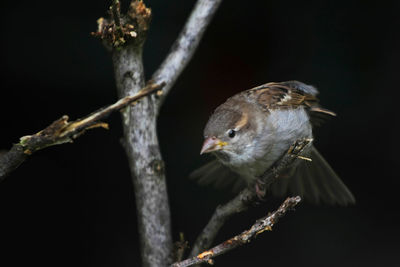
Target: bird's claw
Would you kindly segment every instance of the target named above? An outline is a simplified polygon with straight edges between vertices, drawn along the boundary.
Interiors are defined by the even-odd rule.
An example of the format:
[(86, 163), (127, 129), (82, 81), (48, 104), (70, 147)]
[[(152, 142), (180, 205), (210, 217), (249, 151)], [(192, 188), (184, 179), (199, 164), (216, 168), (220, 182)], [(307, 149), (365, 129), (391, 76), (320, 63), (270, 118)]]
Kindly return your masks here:
[(255, 191), (257, 196), (259, 200), (263, 201), (266, 193), (266, 191), (265, 184), (267, 184), (260, 179), (258, 177), (255, 184)]
[(301, 157), (301, 155), (300, 155), (306, 146), (308, 146), (311, 142), (312, 144), (313, 139), (311, 138), (305, 138), (297, 140), (290, 146), (290, 147), (287, 153), (297, 157)]

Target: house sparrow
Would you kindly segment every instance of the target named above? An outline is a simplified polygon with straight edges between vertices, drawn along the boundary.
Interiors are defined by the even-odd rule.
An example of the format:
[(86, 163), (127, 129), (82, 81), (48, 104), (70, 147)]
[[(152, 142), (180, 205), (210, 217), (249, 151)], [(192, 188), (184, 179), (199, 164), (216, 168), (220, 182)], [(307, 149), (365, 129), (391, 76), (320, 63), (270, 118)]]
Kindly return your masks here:
[[(316, 96), (318, 92), (315, 87), (296, 81), (279, 82), (271, 82), (239, 93), (231, 97), (216, 109), (205, 126), (204, 133), (204, 143), (199, 154), (210, 153), (215, 155), (216, 159), (193, 172), (191, 176), (198, 179), (200, 183), (205, 184), (209, 183), (222, 184), (230, 182), (234, 179), (236, 183), (236, 188), (240, 184), (255, 185), (258, 178), (280, 158), (286, 153), (291, 145), (297, 140), (305, 138), (312, 138), (312, 128), (313, 118), (323, 115), (336, 116), (333, 112), (319, 106)], [(355, 202), (354, 196), (335, 173), (329, 165), (314, 147), (310, 146), (306, 153), (312, 162), (297, 160), (268, 188), (274, 196), (282, 196), (289, 193), (299, 195), (313, 203), (324, 202), (330, 204), (346, 205)]]

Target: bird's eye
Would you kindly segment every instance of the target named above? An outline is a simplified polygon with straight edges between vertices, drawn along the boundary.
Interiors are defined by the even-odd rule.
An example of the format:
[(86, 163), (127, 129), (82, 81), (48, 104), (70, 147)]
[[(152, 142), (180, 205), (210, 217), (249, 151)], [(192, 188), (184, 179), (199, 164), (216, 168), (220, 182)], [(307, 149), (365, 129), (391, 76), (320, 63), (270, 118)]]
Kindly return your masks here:
[(231, 138), (235, 137), (236, 133), (236, 131), (232, 129), (230, 129), (228, 133), (228, 136)]

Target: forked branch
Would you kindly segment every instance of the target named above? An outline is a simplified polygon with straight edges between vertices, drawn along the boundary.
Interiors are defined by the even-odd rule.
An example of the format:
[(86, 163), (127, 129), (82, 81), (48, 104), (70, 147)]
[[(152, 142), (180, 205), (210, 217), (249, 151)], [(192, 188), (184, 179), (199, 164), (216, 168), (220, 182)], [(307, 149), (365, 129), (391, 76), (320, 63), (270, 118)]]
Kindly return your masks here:
[(0, 156), (0, 183), (9, 174), (16, 169), (19, 165), (25, 161), (27, 157), (37, 151), (50, 146), (71, 142), (85, 132), (86, 130), (99, 127), (108, 129), (108, 124), (100, 121), (105, 118), (114, 111), (120, 110), (130, 104), (142, 98), (159, 90), (165, 85), (164, 83), (156, 84), (151, 82), (136, 94), (122, 98), (115, 103), (90, 114), (83, 118), (70, 122), (68, 121), (69, 117), (66, 115), (55, 121), (46, 128), (35, 134), (21, 137), (19, 143), (13, 145), (11, 149), (6, 153)]
[[(169, 203), (168, 199), (166, 179), (156, 130), (157, 116), (163, 100), (167, 95), (184, 68), (192, 57), (204, 32), (217, 8), (222, 0), (198, 0), (192, 12), (182, 31), (159, 68), (152, 76), (152, 80), (156, 83), (165, 82), (165, 86), (158, 97), (152, 97), (142, 101), (133, 109), (127, 109), (123, 111), (124, 146), (128, 159), (135, 194), (142, 262), (142, 266), (168, 266), (172, 261), (172, 240)], [(142, 51), (151, 17), (151, 10), (141, 1), (132, 0), (126, 14), (120, 14), (121, 18), (120, 23), (116, 21), (117, 15), (110, 19), (100, 19), (98, 30), (94, 35), (103, 40), (107, 48), (111, 48), (113, 61), (116, 85), (120, 97), (137, 92), (144, 85), (144, 71), (142, 59)], [(118, 23), (122, 29), (123, 37), (118, 29)], [(113, 11), (119, 11), (116, 6)]]

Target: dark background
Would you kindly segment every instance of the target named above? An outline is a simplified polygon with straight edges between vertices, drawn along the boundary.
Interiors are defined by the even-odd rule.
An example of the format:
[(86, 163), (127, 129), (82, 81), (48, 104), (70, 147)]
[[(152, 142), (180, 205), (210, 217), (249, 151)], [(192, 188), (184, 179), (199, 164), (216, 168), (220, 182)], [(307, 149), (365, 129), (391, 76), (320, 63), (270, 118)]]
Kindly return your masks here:
[[(203, 128), (212, 110), (232, 94), (269, 81), (299, 80), (319, 87), (322, 105), (338, 113), (337, 117), (316, 130), (316, 145), (356, 196), (357, 204), (351, 207), (314, 206), (303, 203), (274, 227), (274, 231), (261, 235), (254, 242), (215, 259), (218, 266), (399, 266), (400, 236), (399, 224), (398, 125), (399, 48), (399, 1), (248, 1), (226, 0), (222, 4), (190, 64), (182, 74), (168, 98), (159, 117), (159, 135), (166, 166), (175, 240), (181, 230), (192, 243), (217, 206), (233, 197), (230, 191), (198, 186), (187, 178), (188, 173), (208, 160), (199, 156)], [(119, 143), (122, 134), (119, 114), (113, 114), (109, 120), (111, 130), (92, 130), (71, 144), (49, 148), (35, 154), (0, 185), (0, 266), (139, 266), (140, 261), (134, 199), (127, 163), (123, 150)], [(98, 40), (88, 34), (96, 29), (96, 19), (104, 15), (110, 1), (40, 1), (10, 1), (2, 3), (1, 11), (0, 149), (9, 149), (21, 136), (37, 132), (65, 113), (76, 119), (116, 100), (111, 59)], [(195, 1), (191, 0), (149, 1), (147, 5), (153, 8), (154, 17), (144, 52), (146, 75), (150, 76), (160, 63), (179, 32)], [(271, 200), (266, 204), (232, 218), (218, 235), (219, 242), (245, 230), (258, 218), (277, 207), (280, 200)]]

